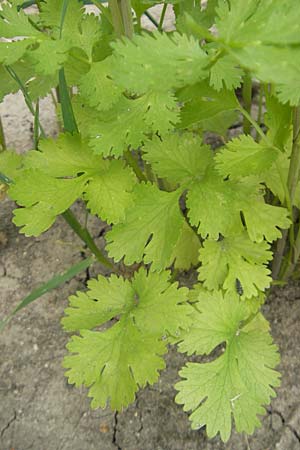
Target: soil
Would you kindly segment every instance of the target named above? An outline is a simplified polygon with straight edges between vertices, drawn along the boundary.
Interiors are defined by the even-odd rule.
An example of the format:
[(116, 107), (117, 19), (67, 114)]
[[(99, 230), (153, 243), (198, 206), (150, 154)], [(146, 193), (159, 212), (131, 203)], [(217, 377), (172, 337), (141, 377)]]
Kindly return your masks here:
[[(135, 403), (122, 413), (115, 414), (109, 410), (90, 410), (85, 389), (77, 389), (67, 384), (61, 363), (66, 352), (65, 345), (69, 337), (61, 330), (60, 321), (67, 303), (67, 297), (78, 289), (84, 289), (87, 279), (99, 273), (105, 273), (98, 264), (94, 266), (57, 290), (46, 295), (20, 312), (0, 335), (0, 450), (216, 450), (300, 450), (300, 284), (294, 283), (272, 292), (265, 307), (265, 314), (271, 324), (272, 333), (281, 353), (282, 384), (266, 415), (263, 419), (261, 428), (249, 439), (234, 432), (229, 442), (224, 444), (217, 438), (207, 440), (205, 430), (191, 431), (187, 415), (174, 402), (175, 393), (173, 386), (178, 377), (178, 370), (184, 362), (184, 357), (172, 350), (167, 357), (167, 368), (162, 374), (158, 383), (138, 393)], [(6, 200), (0, 204), (0, 318), (8, 314), (17, 303), (34, 288), (81, 259), (85, 257), (85, 249), (60, 217), (50, 230), (38, 238), (27, 238), (20, 234), (11, 221), (14, 204)], [(0, 109), (8, 145), (22, 152), (32, 146), (32, 120), (25, 107), (20, 94), (6, 98)], [(47, 98), (41, 106), (43, 124), (51, 136), (58, 131), (51, 103)], [(91, 219), (90, 228), (100, 246), (105, 246), (101, 231), (105, 225), (96, 219)], [(80, 203), (75, 206), (77, 216), (82, 217), (83, 213)]]

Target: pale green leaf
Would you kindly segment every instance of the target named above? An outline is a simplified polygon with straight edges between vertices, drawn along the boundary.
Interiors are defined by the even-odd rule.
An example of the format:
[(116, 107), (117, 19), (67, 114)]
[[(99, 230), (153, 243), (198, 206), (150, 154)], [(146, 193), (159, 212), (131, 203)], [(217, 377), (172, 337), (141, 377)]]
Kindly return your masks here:
[(245, 231), (244, 233), (224, 238), (217, 241), (206, 240), (202, 248), (199, 253), (199, 259), (202, 264), (199, 270), (199, 280), (203, 281), (205, 286), (208, 290), (223, 288), (232, 294), (236, 292), (236, 281), (238, 278), (243, 290), (242, 298), (249, 298), (257, 296), (259, 292), (264, 290), (269, 287), (271, 282), (270, 271), (267, 267), (268, 262), (272, 259), (272, 254), (269, 249), (269, 245), (265, 242), (256, 243), (251, 241)]
[(122, 89), (114, 83), (110, 77), (111, 65), (111, 58), (107, 58), (103, 61), (92, 63), (89, 72), (84, 75), (80, 80), (79, 85), (81, 95), (85, 98), (87, 103), (92, 107), (94, 107), (99, 110), (109, 110), (114, 104), (118, 102), (122, 93)]
[(187, 87), (178, 92), (178, 100), (184, 104), (181, 111), (181, 121), (178, 127), (181, 128), (186, 128), (196, 124), (200, 125), (204, 123), (209, 119), (213, 119), (219, 114), (226, 111), (233, 111), (237, 109), (237, 103), (234, 92), (224, 89), (219, 92), (209, 86), (207, 80), (192, 86)]
[(254, 140), (250, 135), (242, 135), (228, 142), (226, 146), (216, 155), (217, 170), (225, 177), (229, 175), (233, 179), (237, 179), (251, 175), (258, 175), (269, 170), (278, 157), (280, 153), (277, 149), (262, 142), (258, 144)]
[(142, 158), (151, 163), (152, 167), (159, 177), (165, 178), (174, 183), (179, 183), (187, 186), (191, 180), (200, 179), (204, 174), (208, 166), (212, 162), (213, 154), (209, 147), (203, 144), (200, 138), (190, 133), (171, 133), (164, 136), (160, 139), (155, 136), (152, 141), (148, 141), (143, 148), (144, 154)]
[(215, 90), (219, 91), (224, 88), (231, 90), (240, 87), (242, 79), (243, 72), (238, 66), (235, 59), (230, 55), (226, 55), (223, 57), (218, 59), (215, 64), (211, 67), (210, 74), (210, 84)]
[(147, 264), (152, 262), (152, 268), (155, 270), (160, 270), (171, 265), (174, 257), (174, 249), (181, 235), (184, 219), (179, 207), (179, 194), (177, 191), (173, 192), (166, 192), (158, 190), (156, 186), (148, 184), (139, 184), (134, 191), (134, 205), (126, 211), (124, 220), (120, 223), (114, 226), (112, 230), (107, 233), (108, 249), (109, 255), (118, 261), (124, 257), (125, 264), (129, 265), (143, 260)]
[(227, 441), (231, 435), (232, 421), (233, 417), (237, 431), (252, 434), (256, 427), (261, 426), (257, 416), (265, 413), (265, 407), (275, 395), (274, 388), (280, 385), (280, 374), (273, 369), (279, 363), (279, 356), (276, 348), (269, 333), (261, 324), (260, 316), (256, 316), (248, 326), (242, 326), (249, 317), (249, 312), (245, 303), (239, 300), (237, 296), (227, 296), (223, 297), (221, 293), (215, 293), (214, 298), (204, 299), (196, 304), (199, 313), (195, 318), (194, 326), (180, 345), (180, 350), (189, 353), (208, 354), (221, 343), (225, 342), (226, 346), (224, 353), (209, 363), (188, 363), (180, 372), (180, 376), (184, 379), (174, 386), (179, 392), (176, 397), (176, 402), (184, 405), (184, 411), (192, 411), (190, 418), (192, 422), (192, 429), (198, 429), (205, 425), (208, 437), (213, 437), (219, 432), (223, 441)]
[(192, 228), (184, 221), (181, 233), (174, 249), (172, 257), (175, 260), (174, 265), (174, 269), (181, 269), (188, 270), (192, 266), (198, 264), (198, 258), (199, 250), (201, 246), (199, 238)]
[[(157, 93), (149, 93), (137, 99), (130, 100), (122, 96), (113, 108), (107, 111), (92, 114), (87, 122), (87, 128), (85, 132), (90, 138), (90, 145), (96, 154), (121, 156), (128, 147), (137, 148), (147, 139), (148, 135), (156, 132), (165, 133), (169, 130), (173, 129), (174, 124), (178, 122), (178, 109), (175, 98), (170, 93), (160, 97)], [(82, 115), (79, 119), (79, 125), (81, 130), (84, 128), (81, 119)]]
[[(169, 273), (146, 273), (146, 269), (140, 269), (131, 281), (121, 279), (113, 275), (109, 280), (99, 275), (98, 280), (90, 280), (88, 293), (78, 293), (70, 298), (70, 307), (66, 309), (67, 316), (61, 321), (67, 330), (81, 330), (81, 337), (73, 336), (68, 345), (68, 350), (74, 354), (65, 357), (63, 366), (69, 369), (66, 374), (70, 383), (90, 387), (89, 396), (93, 398), (91, 406), (95, 408), (100, 406), (104, 408), (108, 402), (113, 409), (120, 410), (134, 400), (135, 394), (138, 388), (156, 382), (159, 375), (158, 371), (166, 366), (161, 356), (166, 352), (166, 342), (161, 339), (168, 332), (176, 333), (179, 327), (188, 327), (191, 322), (190, 316), (191, 307), (186, 304), (187, 292), (185, 288), (177, 289), (177, 285), (168, 283)], [(97, 331), (89, 330), (107, 322), (116, 316), (119, 320), (108, 328)]]
[(84, 197), (92, 213), (111, 223), (115, 223), (124, 218), (125, 209), (132, 205), (132, 196), (131, 192), (136, 182), (136, 179), (130, 168), (124, 166), (124, 162), (113, 160), (105, 160), (100, 156), (96, 156), (88, 146), (86, 141), (82, 140), (79, 135), (62, 134), (57, 140), (47, 139), (40, 142), (40, 151), (31, 151), (27, 153), (25, 161), (26, 167), (38, 169), (49, 175), (55, 179), (63, 177), (78, 177), (77, 180), (82, 179), (82, 189), (79, 195), (84, 193)]
[(19, 169), (23, 166), (23, 155), (18, 154), (13, 151), (8, 150), (4, 151), (0, 151), (0, 172), (8, 177), (12, 180), (14, 180), (14, 179), (18, 174)]
[(170, 36), (165, 33), (154, 32), (152, 35), (148, 34), (136, 35), (132, 40), (126, 39), (120, 40), (112, 44), (114, 51), (114, 67), (112, 73), (113, 79), (121, 86), (125, 89), (140, 94), (144, 93), (150, 90), (157, 91), (168, 91), (174, 88), (178, 88), (189, 84), (193, 84), (206, 77), (206, 72), (205, 67), (208, 63), (208, 58), (205, 52), (201, 48), (196, 39), (175, 33)]

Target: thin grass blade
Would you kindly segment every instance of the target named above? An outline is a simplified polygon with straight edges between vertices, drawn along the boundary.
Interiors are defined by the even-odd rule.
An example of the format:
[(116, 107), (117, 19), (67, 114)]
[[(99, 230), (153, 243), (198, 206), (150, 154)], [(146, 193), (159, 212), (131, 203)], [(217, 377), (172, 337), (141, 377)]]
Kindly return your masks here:
[(17, 312), (24, 308), (34, 301), (38, 299), (47, 293), (60, 286), (74, 277), (81, 272), (85, 270), (95, 261), (95, 257), (89, 257), (70, 267), (67, 271), (62, 274), (57, 274), (51, 279), (34, 290), (20, 302), (14, 310), (4, 319), (0, 321), (0, 332), (7, 325)]

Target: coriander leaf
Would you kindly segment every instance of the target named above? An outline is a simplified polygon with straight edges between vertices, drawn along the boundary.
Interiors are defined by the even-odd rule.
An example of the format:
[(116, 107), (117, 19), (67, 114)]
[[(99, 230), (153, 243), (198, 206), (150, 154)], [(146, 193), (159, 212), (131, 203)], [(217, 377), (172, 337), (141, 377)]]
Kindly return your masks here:
[[(228, 180), (223, 180), (217, 173), (214, 167), (209, 167), (205, 175), (199, 182), (194, 181), (187, 195), (188, 216), (192, 225), (197, 227), (200, 234), (204, 237), (208, 236), (212, 239), (218, 239), (219, 235), (229, 236), (235, 233), (239, 233), (245, 228), (241, 219), (241, 212), (246, 224), (246, 228), (250, 238), (252, 241), (261, 242), (265, 237), (267, 241), (271, 242), (281, 236), (281, 232), (278, 228), (288, 228), (290, 223), (288, 216), (288, 212), (285, 208), (273, 206), (265, 203), (263, 196), (263, 189), (256, 179), (252, 180), (250, 176), (239, 182)], [(217, 215), (218, 221), (214, 220)]]
[[(165, 133), (174, 127), (174, 124), (178, 122), (178, 109), (175, 97), (168, 93), (161, 96), (155, 93), (149, 93), (139, 98), (130, 100), (122, 96), (118, 102), (109, 110), (97, 113), (92, 111), (92, 115), (85, 116), (90, 118), (87, 123), (86, 135), (90, 137), (89, 142), (91, 146), (96, 154), (121, 156), (128, 147), (137, 148), (147, 139), (147, 135), (158, 132)], [(82, 116), (79, 112), (79, 125), (81, 131), (84, 123), (80, 120)], [(75, 113), (79, 111), (75, 107)]]
[(215, 90), (219, 91), (224, 88), (231, 90), (240, 87), (243, 75), (243, 71), (238, 67), (235, 59), (230, 55), (226, 55), (223, 57), (218, 59), (215, 64), (211, 67), (210, 72), (210, 84)]
[(186, 303), (188, 292), (186, 288), (177, 289), (177, 284), (171, 284), (168, 280), (170, 274), (166, 271), (161, 273), (153, 272), (147, 273), (145, 269), (140, 269), (134, 276), (130, 282), (113, 274), (109, 279), (99, 275), (97, 279), (93, 279), (88, 282), (88, 291), (84, 293), (79, 291), (76, 296), (70, 296), (70, 307), (65, 310), (67, 317), (62, 318), (62, 323), (65, 329), (72, 331), (80, 329), (91, 329), (101, 325), (117, 316), (128, 315), (134, 319), (134, 323), (139, 329), (162, 337), (166, 332), (175, 333), (179, 327), (185, 328), (189, 327), (191, 308)]
[(5, 4), (2, 3), (1, 6), (0, 29), (0, 36), (3, 38), (13, 38), (18, 36), (27, 37), (41, 37), (42, 35), (39, 31), (34, 28), (30, 23), (27, 16), (22, 9), (18, 11), (16, 6), (11, 6), (9, 3)]
[(124, 257), (125, 264), (129, 265), (143, 260), (147, 264), (152, 262), (152, 269), (157, 270), (161, 270), (171, 265), (174, 257), (174, 249), (181, 235), (184, 219), (179, 207), (179, 192), (166, 192), (158, 190), (156, 186), (148, 184), (139, 184), (134, 190), (134, 205), (126, 211), (124, 220), (120, 223), (114, 226), (112, 230), (107, 233), (107, 249), (111, 257), (118, 261)]
[(99, 110), (109, 110), (120, 98), (122, 93), (122, 89), (114, 83), (109, 76), (111, 69), (111, 58), (107, 58), (103, 61), (92, 63), (89, 72), (82, 76), (79, 83), (80, 93), (86, 100), (90, 107), (94, 107)]
[(25, 233), (28, 237), (32, 235), (36, 236), (47, 230), (53, 223), (56, 217), (70, 207), (79, 196), (83, 189), (83, 182), (80, 178), (76, 179), (55, 179), (36, 169), (22, 170), (20, 175), (15, 179), (15, 183), (9, 186), (9, 196), (24, 208), (14, 210), (14, 217), (13, 222), (18, 226), (22, 226), (21, 232)]
[(179, 269), (188, 270), (192, 266), (198, 264), (198, 258), (199, 250), (201, 246), (199, 238), (192, 228), (184, 221), (181, 233), (175, 246), (172, 257), (175, 260), (174, 265), (174, 269)]
[[(230, 181), (225, 181), (218, 175), (214, 169), (210, 168), (199, 182), (194, 182), (190, 187), (187, 197), (186, 204), (189, 210), (187, 214), (192, 225), (197, 227), (200, 234), (204, 239), (208, 234), (211, 239), (218, 239), (219, 235), (227, 236), (233, 233), (239, 233), (244, 229), (240, 217), (240, 211), (242, 207), (243, 197), (240, 192), (238, 185)], [(216, 216), (218, 219), (216, 222)]]
[(242, 298), (250, 298), (256, 296), (270, 286), (271, 279), (269, 270), (266, 265), (272, 258), (272, 254), (266, 242), (255, 243), (250, 240), (246, 232), (240, 234), (227, 237), (217, 241), (206, 240), (199, 252), (199, 259), (202, 264), (199, 270), (199, 280), (203, 281), (204, 286), (209, 290), (223, 288), (232, 294), (236, 292), (236, 279), (240, 280), (243, 290)]
[(91, 212), (110, 223), (117, 223), (124, 219), (126, 210), (133, 206), (132, 190), (136, 183), (136, 179), (133, 173), (129, 167), (125, 167), (124, 162), (119, 160), (104, 160), (103, 169), (97, 173), (90, 173), (90, 180), (85, 189), (84, 197)]
[[(60, 32), (62, 12), (63, 2), (60, 0), (47, 0), (47, 2), (42, 2), (41, 4), (40, 21), (42, 26), (52, 29), (51, 30), (54, 38), (60, 38)], [(62, 39), (67, 40), (73, 39), (78, 37), (79, 32), (78, 25), (83, 15), (83, 11), (81, 3), (75, 0), (68, 1), (67, 12), (65, 16), (62, 31)]]
[(205, 67), (209, 62), (206, 54), (201, 48), (196, 39), (177, 33), (173, 33), (171, 37), (168, 34), (156, 32), (151, 35), (149, 34), (136, 35), (132, 40), (124, 39), (118, 41), (112, 44), (114, 51), (113, 56), (114, 66), (112, 72), (112, 78), (123, 88), (136, 93), (142, 94), (150, 90), (157, 92), (165, 91), (169, 91), (173, 88), (179, 88), (189, 84), (193, 84), (206, 77), (206, 72)]
[(166, 344), (155, 336), (144, 333), (136, 327), (131, 317), (124, 317), (118, 323), (102, 333), (88, 330), (81, 330), (81, 337), (73, 336), (67, 347), (70, 353), (75, 355), (65, 357), (63, 366), (68, 369), (66, 373), (70, 384), (74, 384), (78, 387), (84, 385), (90, 388), (88, 396), (92, 398), (91, 407), (96, 408), (100, 407), (104, 408), (109, 404), (112, 409), (120, 411), (134, 401), (136, 392), (140, 387), (144, 387), (147, 383), (152, 384), (156, 382), (159, 376), (159, 370), (165, 369), (165, 363), (161, 356), (166, 352)]
[(21, 59), (24, 54), (29, 46), (34, 43), (34, 39), (24, 39), (19, 41), (7, 42), (0, 42), (0, 62), (5, 65), (11, 65)]
[(19, 169), (23, 166), (23, 155), (17, 154), (16, 152), (8, 150), (5, 150), (0, 152), (0, 172), (8, 177), (12, 180), (14, 180), (14, 179), (18, 174)]
[[(63, 366), (69, 369), (66, 374), (70, 383), (74, 383), (78, 386), (83, 384), (90, 388), (89, 396), (93, 398), (92, 407), (105, 407), (108, 401), (113, 409), (120, 410), (134, 400), (136, 391), (148, 383), (153, 384), (158, 378), (158, 371), (166, 366), (161, 356), (166, 352), (166, 343), (161, 339), (167, 332), (176, 333), (179, 327), (188, 327), (191, 322), (190, 316), (191, 308), (187, 303), (187, 288), (177, 289), (177, 285), (168, 283), (169, 272), (146, 274), (146, 269), (140, 269), (130, 282), (113, 275), (108, 279), (102, 276), (95, 280), (90, 280), (88, 284), (89, 290), (85, 293), (80, 292), (70, 298), (70, 307), (66, 309), (66, 316), (61, 320), (64, 328), (71, 331), (81, 330), (81, 337), (73, 336), (68, 346), (68, 351), (75, 354), (65, 357)], [(103, 331), (91, 331), (89, 330), (103, 324), (116, 316), (120, 320)]]
[(187, 128), (195, 124), (205, 124), (208, 120), (216, 117), (220, 113), (227, 111), (233, 111), (237, 109), (238, 105), (233, 91), (229, 91), (224, 89), (219, 92), (209, 86), (207, 80), (192, 86), (188, 86), (177, 92), (178, 100), (184, 104), (181, 111), (181, 122), (179, 123), (178, 128)]
[(288, 216), (288, 212), (286, 208), (273, 206), (265, 203), (261, 197), (255, 198), (248, 198), (248, 199), (243, 208), (244, 217), (247, 224), (247, 229), (250, 239), (254, 241), (261, 242), (264, 236), (267, 241), (271, 242), (281, 237), (282, 234), (279, 228), (284, 229), (289, 228), (291, 222)]
[(277, 149), (262, 142), (257, 144), (251, 136), (242, 135), (234, 139), (227, 143), (226, 147), (222, 149), (216, 156), (216, 166), (220, 173), (225, 177), (229, 175), (233, 179), (237, 179), (251, 175), (258, 175), (269, 170), (278, 157), (280, 153)]
[[(288, 104), (284, 105), (280, 103), (276, 97), (269, 94), (270, 93), (265, 93), (266, 99), (266, 107), (267, 111), (264, 118), (265, 125), (268, 127), (268, 131), (267, 135), (269, 140), (277, 147), (284, 151), (287, 145), (289, 145), (289, 141), (291, 137), (292, 119), (292, 108)], [(271, 169), (268, 173), (273, 172)]]
[(216, 293), (213, 298), (201, 300), (196, 304), (199, 314), (195, 318), (194, 326), (179, 346), (180, 350), (184, 352), (202, 354), (208, 354), (221, 343), (225, 342), (226, 346), (224, 353), (209, 363), (187, 363), (179, 373), (183, 380), (176, 384), (175, 388), (179, 391), (175, 399), (177, 403), (184, 404), (184, 411), (191, 410), (192, 429), (197, 429), (206, 424), (208, 437), (213, 437), (219, 432), (223, 441), (227, 441), (230, 437), (233, 417), (238, 432), (253, 433), (254, 429), (260, 425), (257, 415), (265, 413), (264, 406), (270, 404), (270, 398), (275, 396), (274, 388), (280, 385), (280, 374), (273, 369), (279, 363), (279, 355), (270, 335), (258, 315), (248, 325), (242, 326), (249, 317), (249, 312), (245, 302), (241, 301), (235, 296), (228, 296), (223, 297), (221, 293)]
[[(30, 52), (28, 56), (35, 69), (37, 73), (45, 75), (52, 75), (58, 71), (59, 69), (67, 59), (68, 55), (67, 53), (70, 47), (69, 47), (68, 43), (62, 40), (57, 41), (48, 39), (41, 41), (38, 48)], [(51, 55), (51, 58), (48, 56)]]
[(212, 162), (213, 156), (212, 152), (209, 147), (203, 144), (200, 138), (189, 133), (170, 133), (160, 138), (154, 137), (152, 141), (148, 141), (143, 148), (145, 152), (142, 158), (149, 162), (160, 178), (165, 178), (174, 183), (179, 183), (183, 185), (188, 185), (191, 180), (196, 179), (201, 179), (210, 163)]
[(78, 34), (74, 36), (72, 41), (73, 45), (80, 48), (85, 52), (91, 62), (94, 47), (97, 42), (101, 39), (102, 34), (101, 27), (101, 23), (98, 17), (93, 14), (88, 14), (83, 16), (79, 24), (79, 30)]
[(115, 223), (124, 218), (125, 210), (132, 205), (132, 196), (131, 192), (136, 182), (136, 179), (130, 168), (124, 166), (124, 162), (115, 160), (105, 160), (100, 156), (96, 156), (88, 146), (86, 141), (81, 140), (80, 136), (76, 135), (63, 134), (56, 140), (49, 139), (40, 141), (40, 151), (30, 151), (26, 156), (25, 163), (26, 167), (38, 169), (51, 176), (55, 180), (62, 177), (78, 177), (72, 179), (79, 180), (84, 173), (84, 175), (79, 196), (83, 195), (92, 213), (97, 215), (110, 223)]

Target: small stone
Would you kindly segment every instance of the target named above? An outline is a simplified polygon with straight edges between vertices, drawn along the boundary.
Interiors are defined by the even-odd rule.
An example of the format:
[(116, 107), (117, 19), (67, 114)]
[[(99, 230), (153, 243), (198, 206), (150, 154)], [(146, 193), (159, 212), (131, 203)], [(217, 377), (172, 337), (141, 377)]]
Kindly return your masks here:
[(109, 427), (107, 423), (105, 422), (101, 422), (99, 426), (99, 429), (101, 433), (105, 433), (109, 432)]
[(35, 343), (33, 346), (33, 348), (35, 352), (38, 351), (39, 348), (37, 344)]

